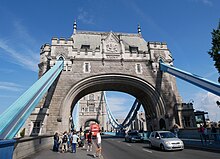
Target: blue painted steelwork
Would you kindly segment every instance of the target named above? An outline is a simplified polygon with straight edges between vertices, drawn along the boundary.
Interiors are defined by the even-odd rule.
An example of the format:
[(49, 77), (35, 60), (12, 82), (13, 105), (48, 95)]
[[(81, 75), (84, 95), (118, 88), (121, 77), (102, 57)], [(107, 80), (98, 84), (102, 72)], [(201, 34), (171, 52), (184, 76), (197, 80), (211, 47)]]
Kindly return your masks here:
[(106, 110), (109, 120), (109, 121), (113, 127), (113, 128), (118, 129), (123, 127), (116, 121), (116, 120), (111, 112), (109, 106), (108, 108), (108, 104), (105, 92), (104, 91), (104, 96), (106, 103)]
[(166, 72), (173, 75), (186, 81), (193, 84), (206, 90), (219, 96), (220, 96), (220, 86), (219, 84), (208, 80), (204, 78), (197, 75), (192, 74), (176, 68), (166, 64), (161, 60), (160, 61), (160, 70), (164, 72)]
[(14, 138), (14, 137), (22, 126), (36, 106), (42, 98), (43, 96), (58, 76), (59, 75), (63, 68), (63, 61), (57, 61), (55, 65), (48, 71), (37, 81), (22, 95), (0, 116), (0, 139), (10, 139)]
[(13, 140), (0, 140), (0, 159), (12, 159), (13, 155), (14, 147), (14, 142), (15, 144), (16, 140), (11, 139)]
[(142, 103), (138, 102), (137, 98), (136, 101), (137, 99), (136, 105), (135, 103), (135, 108), (129, 116), (128, 120), (129, 118), (129, 120), (126, 121), (128, 122), (122, 122), (125, 123), (121, 125), (125, 128), (129, 126), (130, 126), (130, 125), (135, 118), (139, 109), (140, 109), (141, 104)]
[(107, 100), (105, 92), (104, 91), (104, 96), (106, 103), (106, 109), (108, 117), (110, 124), (114, 127), (112, 128), (118, 129), (125, 128), (129, 126), (130, 126), (130, 125), (136, 116), (137, 114), (137, 112), (140, 108), (141, 104), (142, 103), (138, 102), (137, 98), (134, 102), (133, 105), (124, 121), (123, 122), (122, 124), (119, 124), (114, 117), (109, 107), (108, 106)]
[(125, 125), (129, 120), (129, 119), (133, 112), (136, 107), (136, 106), (138, 102), (138, 100), (136, 99), (133, 104), (132, 107), (129, 112), (127, 116), (123, 122), (122, 125)]

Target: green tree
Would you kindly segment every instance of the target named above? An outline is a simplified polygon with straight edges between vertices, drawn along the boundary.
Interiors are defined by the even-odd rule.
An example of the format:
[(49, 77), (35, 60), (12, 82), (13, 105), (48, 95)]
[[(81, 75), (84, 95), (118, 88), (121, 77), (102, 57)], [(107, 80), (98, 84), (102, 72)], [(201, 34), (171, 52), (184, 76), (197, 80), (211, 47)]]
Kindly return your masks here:
[[(211, 57), (212, 59), (213, 57), (214, 65), (218, 71), (219, 75), (220, 73), (220, 21), (219, 19), (219, 24), (217, 29), (215, 29), (217, 30), (213, 29), (212, 36), (212, 47), (208, 53)], [(218, 101), (216, 101), (217, 106), (220, 108), (220, 102)], [(220, 84), (220, 78), (219, 76), (218, 81)]]
[[(217, 30), (213, 29), (212, 36), (212, 47), (208, 53), (211, 57), (212, 59), (213, 57), (214, 65), (218, 71), (219, 75), (220, 73), (220, 22), (219, 20), (219, 25), (217, 29), (215, 29)], [(218, 81), (220, 84), (220, 78), (219, 76)]]

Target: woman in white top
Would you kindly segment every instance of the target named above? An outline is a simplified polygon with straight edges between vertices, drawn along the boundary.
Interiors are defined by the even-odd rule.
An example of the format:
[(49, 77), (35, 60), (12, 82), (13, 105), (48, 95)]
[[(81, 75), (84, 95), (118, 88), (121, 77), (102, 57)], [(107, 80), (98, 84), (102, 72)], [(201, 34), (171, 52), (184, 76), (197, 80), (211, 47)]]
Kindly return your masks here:
[(100, 157), (101, 155), (101, 148), (102, 150), (101, 145), (101, 134), (100, 136), (101, 129), (97, 134), (96, 139), (97, 141), (97, 145), (96, 154), (94, 154), (94, 157)]

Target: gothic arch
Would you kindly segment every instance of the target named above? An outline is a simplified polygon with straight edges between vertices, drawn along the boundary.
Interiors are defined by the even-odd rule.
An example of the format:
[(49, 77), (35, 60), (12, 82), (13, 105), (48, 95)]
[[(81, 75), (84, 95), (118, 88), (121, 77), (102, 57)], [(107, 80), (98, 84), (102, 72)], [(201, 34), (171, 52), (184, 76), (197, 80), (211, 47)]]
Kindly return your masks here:
[(119, 91), (127, 93), (134, 96), (136, 98), (141, 102), (149, 119), (162, 118), (165, 114), (165, 104), (161, 95), (157, 92), (156, 88), (146, 81), (140, 78), (134, 76), (122, 74), (101, 74), (99, 75), (91, 76), (82, 80), (76, 84), (72, 86), (72, 87), (66, 96), (61, 106), (60, 113), (60, 117), (63, 117), (62, 124), (65, 127), (69, 126), (68, 125), (68, 120), (65, 119), (66, 114), (67, 114), (72, 111), (75, 105), (79, 99), (88, 94), (91, 93), (98, 91)]

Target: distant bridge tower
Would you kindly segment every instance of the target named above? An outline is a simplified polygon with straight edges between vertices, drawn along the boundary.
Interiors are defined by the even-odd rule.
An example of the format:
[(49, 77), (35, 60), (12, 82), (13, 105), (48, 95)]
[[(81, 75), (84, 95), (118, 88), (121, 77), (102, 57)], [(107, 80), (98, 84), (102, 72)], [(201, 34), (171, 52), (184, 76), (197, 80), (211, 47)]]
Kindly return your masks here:
[(106, 130), (106, 117), (107, 119), (106, 112), (106, 102), (104, 98), (103, 92), (102, 91), (100, 92), (96, 92), (85, 96), (79, 100), (78, 115), (78, 127), (82, 129), (83, 130), (87, 127), (88, 127), (91, 122), (94, 122), (99, 124), (101, 129), (104, 130)]

